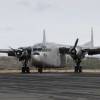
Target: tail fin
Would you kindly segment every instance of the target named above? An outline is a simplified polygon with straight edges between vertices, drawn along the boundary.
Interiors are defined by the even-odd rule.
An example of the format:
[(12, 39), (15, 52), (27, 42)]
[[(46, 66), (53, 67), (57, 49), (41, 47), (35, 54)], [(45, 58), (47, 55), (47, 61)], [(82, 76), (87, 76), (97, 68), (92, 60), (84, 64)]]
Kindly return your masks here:
[(46, 45), (46, 39), (45, 30), (43, 30), (43, 47), (47, 46)]
[(94, 44), (93, 33), (93, 27), (91, 27), (91, 40), (83, 45), (81, 46), (83, 47), (92, 48), (90, 49), (94, 48)]
[(94, 43), (93, 32), (93, 27), (91, 27), (91, 47), (93, 48), (94, 47)]

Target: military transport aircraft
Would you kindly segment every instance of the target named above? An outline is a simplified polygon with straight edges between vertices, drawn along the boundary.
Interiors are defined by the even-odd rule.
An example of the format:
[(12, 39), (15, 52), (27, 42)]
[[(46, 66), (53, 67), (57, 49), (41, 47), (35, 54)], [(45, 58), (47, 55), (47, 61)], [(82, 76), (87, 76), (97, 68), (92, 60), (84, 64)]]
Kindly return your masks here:
[(100, 48), (94, 48), (93, 43), (93, 29), (91, 29), (91, 41), (85, 44), (86, 45), (78, 46), (77, 44), (79, 39), (76, 39), (74, 46), (63, 45), (54, 43), (50, 43), (46, 42), (45, 31), (44, 29), (43, 34), (43, 42), (41, 43), (39, 43), (33, 46), (27, 47), (21, 47), (17, 49), (9, 48), (11, 49), (0, 49), (0, 53), (8, 53), (8, 56), (14, 56), (18, 58), (23, 64), (22, 71), (22, 73), (29, 73), (30, 71), (30, 67), (29, 69), (28, 63), (31, 62), (31, 65), (37, 68), (38, 68), (38, 72), (42, 73), (44, 67), (45, 68), (49, 68), (53, 67), (51, 68), (65, 67), (67, 63), (67, 55), (70, 55), (74, 61), (76, 65), (74, 69), (75, 72), (82, 72), (82, 66), (80, 66), (80, 62), (81, 63), (83, 58), (84, 58), (86, 54), (91, 55), (100, 54)]

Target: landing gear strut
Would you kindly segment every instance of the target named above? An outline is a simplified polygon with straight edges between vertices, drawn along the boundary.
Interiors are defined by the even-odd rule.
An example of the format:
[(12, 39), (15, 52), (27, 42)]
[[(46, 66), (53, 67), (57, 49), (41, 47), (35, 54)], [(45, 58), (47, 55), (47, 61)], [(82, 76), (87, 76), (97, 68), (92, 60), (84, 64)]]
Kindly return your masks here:
[(26, 59), (23, 64), (22, 71), (22, 73), (30, 73), (30, 69), (31, 68), (27, 67), (28, 61)]
[(76, 73), (81, 73), (82, 71), (82, 66), (80, 66), (81, 61), (79, 60), (75, 61), (76, 63), (76, 65), (74, 71)]

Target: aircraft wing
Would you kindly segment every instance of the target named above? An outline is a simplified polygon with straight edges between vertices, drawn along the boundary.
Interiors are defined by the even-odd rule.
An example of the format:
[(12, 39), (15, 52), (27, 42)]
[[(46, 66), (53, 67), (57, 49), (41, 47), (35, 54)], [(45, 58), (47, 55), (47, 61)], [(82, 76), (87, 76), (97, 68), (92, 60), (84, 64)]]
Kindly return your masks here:
[(0, 49), (0, 53), (7, 53), (12, 50), (10, 49)]
[(18, 58), (22, 56), (23, 53), (24, 55), (27, 50), (28, 55), (31, 55), (31, 47), (21, 47), (17, 49), (9, 48), (11, 49), (0, 49), (0, 53), (7, 53), (9, 57), (10, 56), (14, 56), (18, 57)]
[(84, 51), (88, 53), (88, 55), (95, 55), (100, 54), (100, 48), (95, 48), (91, 49), (85, 49), (84, 48), (83, 53)]
[[(91, 49), (81, 49), (82, 52), (87, 54), (90, 55), (95, 55), (100, 54), (100, 48), (95, 48)], [(62, 54), (70, 54), (70, 52), (71, 48), (61, 47), (60, 49), (59, 47), (59, 52)]]
[[(15, 54), (13, 50), (11, 49), (0, 49), (0, 53), (7, 53), (9, 57), (10, 56), (15, 56)], [(15, 50), (15, 49), (14, 48), (14, 50)]]

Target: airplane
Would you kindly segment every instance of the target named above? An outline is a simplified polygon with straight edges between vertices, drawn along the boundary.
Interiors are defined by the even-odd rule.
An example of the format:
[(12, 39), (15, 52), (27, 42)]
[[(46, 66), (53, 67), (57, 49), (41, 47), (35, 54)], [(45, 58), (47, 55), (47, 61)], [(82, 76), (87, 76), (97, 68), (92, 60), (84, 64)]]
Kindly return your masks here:
[(31, 64), (31, 65), (37, 68), (39, 73), (42, 73), (44, 68), (55, 68), (66, 67), (67, 63), (67, 55), (70, 55), (75, 63), (76, 64), (74, 68), (74, 72), (79, 73), (77, 72), (82, 72), (82, 66), (80, 65), (83, 59), (84, 57), (85, 59), (85, 55), (93, 55), (100, 54), (100, 48), (98, 47), (94, 47), (93, 42), (93, 28), (91, 28), (91, 41), (82, 46), (78, 46), (78, 44), (77, 46), (79, 38), (78, 40), (78, 37), (75, 42), (74, 46), (65, 45), (53, 43), (50, 43), (46, 41), (45, 30), (43, 30), (43, 42), (41, 43), (36, 44), (33, 46), (25, 47), (21, 47), (17, 49), (9, 48), (11, 49), (0, 49), (0, 53), (7, 53), (9, 57), (10, 56), (14, 56), (18, 58), (17, 59), (23, 63), (23, 65), (22, 70), (21, 68), (22, 73), (30, 73), (30, 69), (28, 65), (29, 61)]

